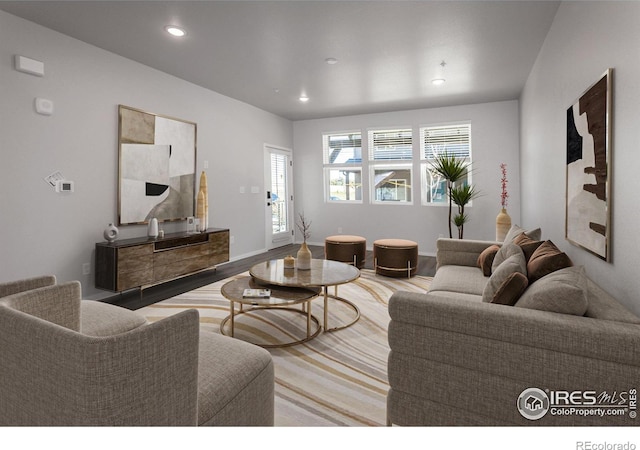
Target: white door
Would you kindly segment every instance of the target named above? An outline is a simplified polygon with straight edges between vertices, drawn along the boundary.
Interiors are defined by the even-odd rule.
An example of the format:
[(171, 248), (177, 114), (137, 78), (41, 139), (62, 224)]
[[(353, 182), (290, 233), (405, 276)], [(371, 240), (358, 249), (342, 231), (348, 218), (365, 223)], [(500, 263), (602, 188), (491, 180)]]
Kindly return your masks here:
[(265, 146), (265, 188), (266, 196), (265, 200), (266, 212), (266, 248), (270, 249), (293, 243), (294, 239), (293, 218), (292, 169), (291, 150), (269, 146)]

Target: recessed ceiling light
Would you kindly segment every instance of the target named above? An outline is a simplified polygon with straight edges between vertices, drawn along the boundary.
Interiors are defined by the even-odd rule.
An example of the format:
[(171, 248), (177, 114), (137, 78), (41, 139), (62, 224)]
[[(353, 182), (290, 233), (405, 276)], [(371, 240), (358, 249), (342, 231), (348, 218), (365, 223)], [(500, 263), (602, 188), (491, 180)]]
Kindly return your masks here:
[(435, 79), (431, 80), (431, 83), (434, 85), (438, 86), (444, 84), (445, 80), (446, 79), (440, 78), (439, 79)]
[(301, 95), (299, 98), (299, 101), (304, 102), (302, 103), (307, 102), (309, 101), (309, 97), (305, 95)]
[(328, 58), (326, 58), (325, 61), (327, 64), (332, 65), (337, 64), (338, 60), (336, 58), (330, 57)]
[(177, 37), (182, 37), (186, 35), (186, 33), (182, 28), (175, 26), (171, 25), (165, 27), (165, 31), (166, 31), (170, 34)]

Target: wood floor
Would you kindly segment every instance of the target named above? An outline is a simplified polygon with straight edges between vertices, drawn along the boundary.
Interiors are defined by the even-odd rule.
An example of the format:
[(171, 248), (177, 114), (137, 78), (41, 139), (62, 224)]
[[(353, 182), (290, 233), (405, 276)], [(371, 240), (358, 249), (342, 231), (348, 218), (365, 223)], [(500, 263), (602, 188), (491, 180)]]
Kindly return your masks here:
[[(288, 255), (295, 255), (299, 247), (296, 243), (268, 251), (261, 254), (220, 265), (214, 270), (204, 271), (200, 273), (169, 282), (139, 290), (129, 291), (114, 295), (104, 301), (134, 310), (220, 280), (247, 271), (255, 264), (274, 259), (281, 259)], [(416, 275), (431, 276), (435, 274), (436, 264), (435, 257), (419, 256)], [(324, 259), (324, 246), (309, 246), (314, 258)], [(373, 255), (371, 251), (367, 251), (365, 269), (373, 269)]]

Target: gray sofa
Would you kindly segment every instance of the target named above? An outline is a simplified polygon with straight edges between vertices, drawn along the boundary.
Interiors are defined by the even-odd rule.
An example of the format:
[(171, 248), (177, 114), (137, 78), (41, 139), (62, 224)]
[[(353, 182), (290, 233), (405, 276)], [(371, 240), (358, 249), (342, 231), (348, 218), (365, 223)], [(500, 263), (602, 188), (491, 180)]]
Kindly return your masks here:
[[(428, 293), (396, 292), (389, 301), (390, 324), (388, 337), (391, 350), (388, 361), (389, 388), (387, 403), (387, 423), (407, 426), (436, 425), (450, 426), (551, 425), (593, 425), (597, 426), (640, 425), (640, 418), (632, 418), (633, 400), (640, 385), (640, 320), (588, 278), (584, 278), (586, 309), (584, 316), (519, 307), (527, 292), (512, 306), (483, 302), (483, 293), (490, 279), (478, 266), (478, 257), (495, 242), (441, 239), (437, 243), (437, 271)], [(594, 395), (610, 394), (607, 410), (623, 411), (622, 415), (599, 416), (588, 408)], [(548, 404), (530, 406), (537, 411), (546, 411), (542, 417), (532, 418), (521, 413), (522, 402), (535, 401), (534, 397), (524, 398), (537, 389), (536, 395), (547, 396)], [(553, 278), (551, 274), (535, 281), (526, 290), (538, 289)], [(566, 297), (562, 294), (551, 301), (561, 304)], [(564, 399), (565, 391), (575, 395), (569, 400)], [(571, 406), (575, 407), (571, 415), (559, 415), (568, 412)], [(604, 402), (604, 397), (597, 397), (597, 404)]]
[(200, 331), (198, 311), (188, 310), (151, 324), (135, 312), (100, 302), (82, 300), (79, 282), (55, 284), (55, 277), (37, 277), (32, 279), (0, 284), (0, 425), (55, 426), (59, 425), (86, 426), (109, 425), (132, 426), (155, 425), (177, 425), (266, 426), (274, 424), (274, 370), (271, 356), (266, 350), (244, 342), (209, 332)]

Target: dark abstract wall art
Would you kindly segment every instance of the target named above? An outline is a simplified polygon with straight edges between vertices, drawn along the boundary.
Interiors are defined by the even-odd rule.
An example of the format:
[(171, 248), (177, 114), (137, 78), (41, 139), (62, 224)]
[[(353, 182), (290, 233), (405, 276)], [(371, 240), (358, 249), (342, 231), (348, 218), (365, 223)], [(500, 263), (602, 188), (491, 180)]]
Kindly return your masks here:
[(194, 215), (195, 201), (196, 139), (196, 123), (145, 112), (140, 110), (120, 105), (119, 110), (119, 170), (118, 221), (119, 225), (147, 223), (153, 217), (161, 221), (182, 220)]
[(611, 174), (611, 95), (612, 69), (608, 69), (598, 81), (588, 88), (585, 92), (567, 111), (566, 176), (566, 239), (573, 244), (588, 250), (606, 261), (610, 261), (610, 234), (611, 200), (610, 196)]

